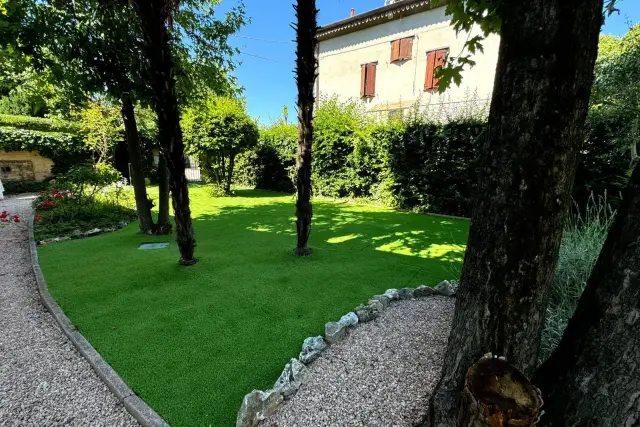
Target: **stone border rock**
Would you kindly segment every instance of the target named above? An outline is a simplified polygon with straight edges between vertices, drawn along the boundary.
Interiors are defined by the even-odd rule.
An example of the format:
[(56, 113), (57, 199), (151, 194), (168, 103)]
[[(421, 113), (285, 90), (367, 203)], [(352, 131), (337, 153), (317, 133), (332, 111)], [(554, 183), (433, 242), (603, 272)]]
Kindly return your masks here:
[(376, 318), (395, 301), (406, 300), (421, 297), (441, 296), (455, 297), (458, 287), (458, 282), (444, 280), (433, 288), (422, 284), (416, 288), (389, 289), (383, 294), (372, 296), (367, 303), (359, 305), (352, 311), (343, 316), (336, 322), (329, 322), (325, 324), (325, 337), (319, 336), (305, 338), (298, 359), (293, 358), (288, 362), (273, 388), (266, 391), (254, 390), (246, 395), (238, 412), (236, 427), (254, 427), (261, 421), (278, 411), (284, 400), (291, 398), (303, 384), (309, 380), (309, 372), (307, 366), (317, 360), (328, 346), (336, 343), (344, 339), (350, 331), (362, 323), (368, 322)]
[(78, 232), (68, 236), (64, 236), (47, 239), (35, 242), (37, 246), (46, 245), (59, 242), (95, 236), (97, 235), (115, 231), (126, 227), (130, 224), (122, 220), (116, 227), (110, 227), (102, 229), (98, 228), (93, 229), (85, 232)]
[(37, 247), (34, 237), (34, 223), (33, 218), (29, 218), (28, 225), (31, 262), (39, 293), (43, 304), (51, 314), (64, 333), (103, 381), (109, 389), (124, 406), (129, 413), (144, 427), (165, 427), (169, 426), (145, 401), (135, 394), (127, 384), (101, 356), (71, 322), (54, 299), (50, 293), (38, 262)]

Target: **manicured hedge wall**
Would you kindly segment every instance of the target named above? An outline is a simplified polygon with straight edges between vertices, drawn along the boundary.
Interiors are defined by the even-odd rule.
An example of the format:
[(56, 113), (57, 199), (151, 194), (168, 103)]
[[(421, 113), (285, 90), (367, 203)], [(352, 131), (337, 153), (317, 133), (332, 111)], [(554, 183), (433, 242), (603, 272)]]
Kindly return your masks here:
[(20, 129), (41, 131), (44, 132), (54, 132), (74, 134), (79, 133), (79, 127), (74, 123), (62, 120), (41, 118), (36, 117), (12, 115), (0, 114), (0, 127), (11, 127)]
[[(314, 195), (354, 199), (366, 199), (389, 206), (428, 212), (470, 217), (477, 178), (476, 167), (482, 147), (485, 123), (479, 120), (469, 119), (444, 123), (431, 122), (420, 116), (409, 117), (402, 121), (375, 123), (355, 104), (342, 104), (333, 99), (322, 103), (315, 117), (312, 175)], [(621, 128), (615, 119), (593, 116), (587, 122), (584, 145), (580, 151), (573, 196), (577, 206), (586, 206), (589, 195), (603, 196), (606, 192), (608, 203), (615, 209), (619, 201), (619, 193), (625, 188), (629, 170), (628, 153), (617, 144), (617, 130)], [(261, 131), (261, 142), (258, 148), (246, 156), (238, 178), (241, 182), (265, 189), (292, 192), (297, 142), (296, 126), (280, 123)]]

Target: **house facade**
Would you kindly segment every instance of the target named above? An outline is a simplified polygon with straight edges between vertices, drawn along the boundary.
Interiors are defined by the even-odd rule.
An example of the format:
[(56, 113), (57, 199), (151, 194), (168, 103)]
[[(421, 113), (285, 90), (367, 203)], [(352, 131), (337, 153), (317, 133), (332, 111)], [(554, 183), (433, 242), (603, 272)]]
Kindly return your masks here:
[[(434, 6), (430, 0), (395, 0), (382, 7), (360, 14), (352, 10), (349, 18), (320, 28), (318, 34), (319, 75), (316, 84), (316, 93), (323, 97), (337, 96), (340, 101), (357, 100), (363, 103), (368, 111), (381, 117), (407, 114), (408, 110), (415, 107), (435, 113), (442, 110), (453, 111), (462, 108), (485, 108), (490, 99), (493, 86), (499, 46), (499, 36), (491, 35), (483, 42), (484, 52), (472, 56), (477, 65), (464, 71), (462, 83), (459, 87), (454, 84), (443, 94), (438, 94), (438, 80), (434, 74), (436, 69), (446, 63), (448, 57), (460, 55), (470, 34), (463, 32), (457, 34), (450, 24), (451, 18), (445, 14), (444, 2), (440, 2), (440, 6)], [(471, 30), (471, 37), (481, 34), (480, 28)]]

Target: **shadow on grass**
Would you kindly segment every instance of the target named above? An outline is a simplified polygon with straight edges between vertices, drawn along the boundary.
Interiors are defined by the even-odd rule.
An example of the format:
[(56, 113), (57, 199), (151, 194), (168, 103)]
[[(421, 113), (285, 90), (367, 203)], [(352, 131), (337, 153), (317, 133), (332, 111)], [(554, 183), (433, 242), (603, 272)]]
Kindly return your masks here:
[[(465, 248), (468, 222), (464, 220), (450, 219), (343, 203), (316, 201), (309, 245), (313, 247), (327, 247), (338, 246), (354, 255), (358, 252), (375, 251), (398, 255), (435, 259), (457, 263), (461, 263)], [(223, 227), (232, 229), (234, 233), (246, 232), (267, 233), (291, 237), (291, 246), (295, 245), (295, 208), (292, 201), (270, 201), (265, 203), (248, 206), (234, 205), (220, 207), (217, 213), (205, 213), (195, 216), (196, 232), (200, 228), (199, 223), (210, 222), (213, 228)], [(246, 190), (239, 190), (237, 196), (251, 198), (272, 198), (281, 194)], [(255, 239), (259, 241), (260, 237), (256, 234)]]

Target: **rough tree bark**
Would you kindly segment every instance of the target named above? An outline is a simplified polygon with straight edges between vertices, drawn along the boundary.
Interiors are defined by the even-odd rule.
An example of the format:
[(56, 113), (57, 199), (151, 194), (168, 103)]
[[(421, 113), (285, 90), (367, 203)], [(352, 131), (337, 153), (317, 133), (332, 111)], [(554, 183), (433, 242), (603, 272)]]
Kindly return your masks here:
[(169, 215), (169, 201), (170, 197), (169, 182), (169, 173), (166, 160), (163, 154), (160, 152), (158, 164), (158, 175), (159, 183), (158, 187), (159, 197), (159, 202), (158, 206), (159, 210), (157, 224), (157, 229), (156, 234), (170, 234), (172, 227)]
[(179, 261), (180, 265), (193, 265), (198, 261), (194, 257), (195, 241), (189, 204), (188, 182), (185, 175), (185, 164), (184, 147), (176, 91), (176, 83), (174, 75), (174, 64), (170, 47), (170, 36), (167, 26), (177, 2), (170, 0), (130, 0), (142, 24), (146, 44), (145, 49), (149, 59), (150, 71), (150, 81), (155, 97), (155, 108), (158, 118), (158, 124), (162, 154), (166, 157), (170, 178), (170, 183), (176, 228), (176, 239), (181, 256)]
[(488, 125), (479, 172), (479, 180), (456, 308), (441, 379), (431, 398), (428, 425), (440, 427), (455, 425), (465, 375), (470, 366), (484, 354), (490, 352), (503, 357), (529, 377), (535, 366), (550, 284), (556, 266), (563, 221), (569, 206), (578, 149), (586, 116), (602, 13), (602, 0), (531, 0), (524, 2), (503, 2), (498, 11), (502, 24), (500, 48)]
[(317, 43), (317, 10), (315, 0), (298, 0), (295, 7), (297, 19), (297, 24), (295, 24), (297, 49), (296, 56), (296, 77), (298, 93), (297, 107), (298, 111), (298, 135), (297, 170), (296, 182), (297, 192), (296, 213), (297, 243), (295, 254), (299, 256), (307, 256), (312, 252), (307, 246), (311, 228), (312, 215), (311, 192), (311, 167), (314, 99), (314, 85), (317, 74), (317, 59), (315, 54)]
[(543, 392), (545, 402), (545, 416), (540, 425), (601, 427), (618, 426), (625, 427), (640, 426), (640, 164), (635, 169), (613, 224), (575, 312), (569, 323), (560, 343), (548, 360), (543, 363), (536, 373), (533, 380)]
[(123, 119), (129, 155), (130, 171), (130, 178), (134, 191), (135, 199), (140, 231), (145, 234), (152, 234), (154, 230), (154, 226), (151, 214), (151, 202), (148, 198), (142, 164), (138, 132), (134, 107), (130, 94), (124, 90), (121, 95), (121, 114)]

